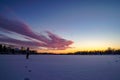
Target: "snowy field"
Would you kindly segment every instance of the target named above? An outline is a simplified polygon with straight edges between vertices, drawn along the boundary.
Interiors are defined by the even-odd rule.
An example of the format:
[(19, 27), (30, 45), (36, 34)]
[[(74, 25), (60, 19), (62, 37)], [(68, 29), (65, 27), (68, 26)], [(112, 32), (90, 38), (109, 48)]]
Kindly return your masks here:
[(0, 80), (120, 80), (120, 56), (118, 55), (81, 55), (32, 55), (31, 54), (30, 59), (26, 60), (25, 57), (25, 55), (0, 55)]

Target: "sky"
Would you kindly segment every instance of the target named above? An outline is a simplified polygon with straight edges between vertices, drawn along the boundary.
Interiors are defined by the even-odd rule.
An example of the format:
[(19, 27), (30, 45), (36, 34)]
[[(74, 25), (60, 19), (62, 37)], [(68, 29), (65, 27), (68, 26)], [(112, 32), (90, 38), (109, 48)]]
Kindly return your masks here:
[(61, 52), (65, 53), (66, 52), (83, 51), (94, 50), (103, 50), (108, 48), (109, 47), (116, 49), (120, 49), (120, 19), (120, 1), (118, 0), (0, 0), (0, 42), (2, 43), (6, 43), (11, 44), (17, 46), (24, 46), (29, 47), (38, 51), (39, 52), (53, 52), (57, 53)]

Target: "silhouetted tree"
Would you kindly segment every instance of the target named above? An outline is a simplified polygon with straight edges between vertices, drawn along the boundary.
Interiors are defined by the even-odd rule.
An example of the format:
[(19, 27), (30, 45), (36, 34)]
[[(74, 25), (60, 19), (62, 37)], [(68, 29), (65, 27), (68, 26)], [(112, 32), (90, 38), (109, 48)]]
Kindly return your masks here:
[(0, 55), (3, 51), (2, 44), (0, 44)]
[(20, 53), (23, 54), (27, 53), (26, 52), (24, 47), (21, 47)]
[(30, 55), (29, 46), (26, 51), (26, 59), (29, 59), (29, 53)]
[(4, 44), (3, 48), (3, 52), (6, 52), (7, 50), (7, 48)]

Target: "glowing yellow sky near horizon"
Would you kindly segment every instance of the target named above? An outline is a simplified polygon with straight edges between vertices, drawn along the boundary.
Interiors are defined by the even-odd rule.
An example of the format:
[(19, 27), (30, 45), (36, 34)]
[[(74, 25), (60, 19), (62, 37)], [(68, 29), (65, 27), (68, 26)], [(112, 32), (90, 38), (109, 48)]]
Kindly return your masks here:
[(71, 48), (64, 50), (36, 50), (39, 52), (45, 52), (58, 53), (72, 53), (78, 51), (90, 51), (98, 50), (102, 51), (100, 50), (105, 50), (109, 48), (109, 47), (115, 49), (120, 49), (120, 44), (106, 41), (98, 40), (84, 40), (79, 42), (78, 42), (71, 45)]

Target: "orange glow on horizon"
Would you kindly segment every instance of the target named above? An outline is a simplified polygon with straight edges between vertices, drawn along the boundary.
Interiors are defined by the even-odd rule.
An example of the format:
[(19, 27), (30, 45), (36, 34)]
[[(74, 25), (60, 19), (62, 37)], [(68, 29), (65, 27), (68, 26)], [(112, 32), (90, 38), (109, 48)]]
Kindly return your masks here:
[(73, 53), (79, 51), (103, 51), (108, 49), (109, 47), (116, 50), (116, 49), (120, 49), (120, 48), (119, 44), (114, 44), (114, 45), (109, 42), (103, 41), (99, 40), (101, 41), (97, 40), (92, 41), (88, 40), (89, 41), (84, 40), (84, 41), (77, 42), (73, 44), (69, 47), (72, 47), (65, 50), (52, 50), (44, 49), (40, 50), (40, 49), (36, 51), (39, 53), (54, 53), (58, 54), (62, 53), (60, 54)]
[[(107, 48), (104, 47), (102, 48), (72, 48), (64, 50), (37, 50), (38, 53), (53, 53), (60, 54), (73, 53), (79, 51), (103, 51), (108, 49), (109, 47), (105, 47)], [(111, 47), (113, 49), (120, 49), (120, 48), (113, 48)]]

